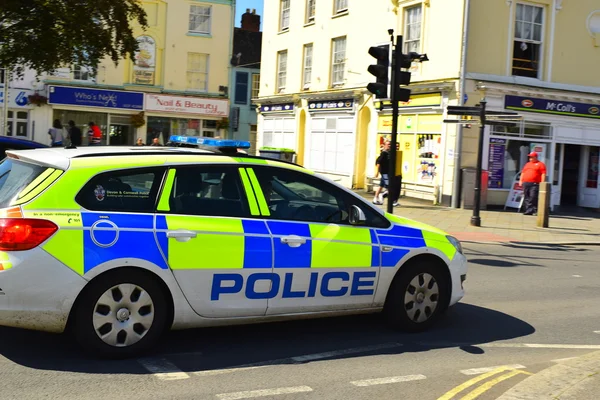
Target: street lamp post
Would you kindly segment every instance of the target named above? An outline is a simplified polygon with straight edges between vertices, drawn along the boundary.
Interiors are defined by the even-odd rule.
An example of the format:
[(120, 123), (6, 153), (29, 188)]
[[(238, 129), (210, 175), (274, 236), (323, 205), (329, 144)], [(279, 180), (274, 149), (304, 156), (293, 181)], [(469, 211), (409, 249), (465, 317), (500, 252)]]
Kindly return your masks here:
[(482, 165), (483, 153), (484, 137), (486, 122), (486, 101), (485, 99), (480, 102), (480, 132), (478, 140), (478, 150), (475, 185), (474, 192), (474, 203), (473, 214), (471, 218), (471, 226), (481, 226), (480, 210), (481, 206), (481, 196), (482, 174)]

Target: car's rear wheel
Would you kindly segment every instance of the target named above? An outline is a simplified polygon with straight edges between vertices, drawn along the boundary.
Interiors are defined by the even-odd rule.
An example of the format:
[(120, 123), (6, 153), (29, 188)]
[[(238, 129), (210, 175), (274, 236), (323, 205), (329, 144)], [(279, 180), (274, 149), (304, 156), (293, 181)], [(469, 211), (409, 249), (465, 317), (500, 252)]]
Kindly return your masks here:
[(440, 264), (423, 260), (419, 263), (418, 259), (403, 266), (391, 284), (384, 309), (384, 313), (389, 323), (395, 328), (410, 332), (418, 332), (428, 329), (441, 317), (448, 306), (450, 294), (447, 275)]
[(166, 329), (168, 312), (167, 299), (156, 279), (145, 273), (129, 270), (116, 270), (92, 281), (86, 288), (76, 307), (73, 322), (73, 331), (80, 345), (87, 351), (97, 356), (112, 358), (124, 358), (140, 354), (156, 344)]

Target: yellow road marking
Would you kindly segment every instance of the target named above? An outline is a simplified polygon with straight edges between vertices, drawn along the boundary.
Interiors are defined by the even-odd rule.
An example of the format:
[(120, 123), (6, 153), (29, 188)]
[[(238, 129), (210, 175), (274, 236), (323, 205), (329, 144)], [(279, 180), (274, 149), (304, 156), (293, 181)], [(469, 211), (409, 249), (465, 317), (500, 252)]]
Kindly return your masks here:
[(463, 400), (471, 400), (475, 399), (492, 388), (493, 387), (498, 384), (505, 380), (509, 379), (519, 374), (523, 373), (522, 371), (514, 370), (491, 380), (478, 387), (478, 388), (469, 393), (465, 396), (460, 399)]
[[(525, 371), (515, 370), (505, 367), (501, 367), (494, 370), (471, 379), (452, 389), (437, 399), (440, 400), (450, 400), (459, 393), (471, 387), (480, 382), (493, 376), (506, 371), (510, 371), (511, 377), (517, 374), (521, 374), (534, 375), (530, 373)], [(499, 377), (489, 382), (493, 382), (498, 381), (490, 386), (482, 392), (476, 395), (479, 395), (501, 381), (509, 378), (509, 377), (499, 380), (503, 377), (510, 374), (506, 374)], [(476, 396), (474, 397), (465, 397), (462, 399), (474, 399)], [(472, 392), (467, 395), (470, 396)]]

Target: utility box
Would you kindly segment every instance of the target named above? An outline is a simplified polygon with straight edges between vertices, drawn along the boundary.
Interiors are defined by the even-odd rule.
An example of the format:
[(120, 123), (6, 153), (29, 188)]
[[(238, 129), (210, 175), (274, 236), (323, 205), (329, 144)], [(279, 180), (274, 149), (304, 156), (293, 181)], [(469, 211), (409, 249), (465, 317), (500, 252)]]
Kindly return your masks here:
[(259, 150), (259, 156), (283, 161), (290, 162), (296, 162), (296, 153), (294, 150), (285, 148), (264, 147)]
[[(462, 185), (461, 208), (466, 209), (474, 209), (474, 198), (475, 188), (476, 172), (476, 168), (464, 168), (462, 171)], [(483, 169), (481, 179), (481, 190), (480, 194), (481, 198), (480, 205), (480, 209), (483, 210), (487, 209), (487, 195), (489, 172)]]

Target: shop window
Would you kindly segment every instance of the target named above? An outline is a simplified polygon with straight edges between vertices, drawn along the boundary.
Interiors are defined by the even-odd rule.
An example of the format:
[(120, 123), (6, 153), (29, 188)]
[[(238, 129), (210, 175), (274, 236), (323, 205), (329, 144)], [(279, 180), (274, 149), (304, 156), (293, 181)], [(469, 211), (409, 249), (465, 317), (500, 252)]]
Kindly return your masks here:
[(186, 167), (177, 169), (172, 192), (169, 200), (171, 213), (187, 215), (236, 217), (249, 217), (250, 215), (246, 198), (240, 181), (238, 169), (234, 167), (210, 166)]
[(294, 118), (277, 117), (279, 118), (265, 118), (263, 128), (263, 145), (266, 147), (271, 147), (296, 149), (297, 143), (296, 144), (297, 138), (295, 128), (296, 122)]
[(547, 166), (550, 159), (550, 143), (538, 142), (514, 139), (495, 137), (491, 137), (488, 148), (488, 162), (487, 169), (489, 173), (488, 187), (495, 189), (510, 189), (516, 176), (523, 168), (528, 161), (528, 154), (532, 151), (537, 151), (540, 161), (544, 162)]
[(332, 86), (340, 86), (344, 84), (345, 78), (346, 50), (346, 37), (341, 37), (332, 40), (332, 54), (331, 59), (332, 65), (331, 72), (332, 70), (331, 82)]
[(212, 6), (197, 6), (193, 5), (190, 6), (189, 27), (189, 32), (194, 33), (207, 34), (211, 34)]
[(101, 211), (141, 212), (150, 213), (154, 211), (157, 196), (162, 180), (164, 169), (160, 168), (151, 169), (123, 170), (104, 173), (96, 176), (89, 181), (77, 195), (76, 200), (81, 206), (89, 210)]
[(244, 105), (248, 104), (248, 84), (249, 74), (246, 72), (236, 72), (235, 101), (234, 99), (235, 104)]
[(7, 135), (11, 136), (28, 137), (28, 118), (29, 114), (25, 111), (17, 111), (19, 112), (8, 111), (7, 128)]
[(512, 75), (534, 78), (540, 78), (540, 64), (542, 52), (543, 22), (543, 7), (523, 4), (516, 4), (516, 11), (513, 50)]
[(589, 152), (587, 171), (586, 184), (586, 188), (597, 189), (598, 187), (598, 171), (599, 165), (600, 147), (590, 147)]
[(351, 175), (354, 163), (354, 144), (355, 136), (353, 132), (354, 119), (350, 117), (325, 118), (321, 117), (313, 117), (311, 120), (311, 129), (308, 140), (310, 151), (307, 157), (307, 166), (312, 169), (317, 171), (343, 175)]
[(491, 134), (496, 135), (509, 136), (536, 139), (552, 139), (552, 127), (550, 123), (526, 121), (514, 122), (515, 125), (510, 127), (500, 126), (491, 126)]

